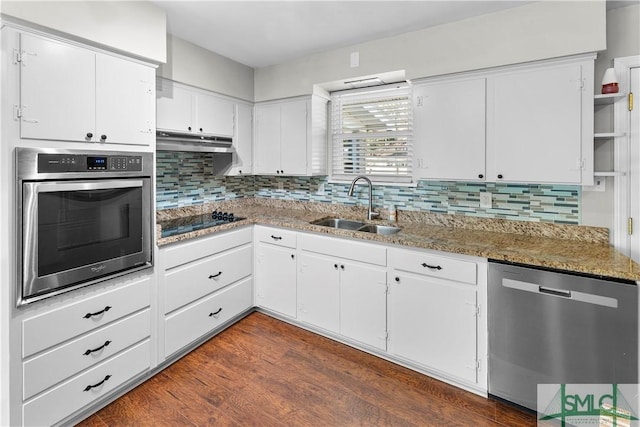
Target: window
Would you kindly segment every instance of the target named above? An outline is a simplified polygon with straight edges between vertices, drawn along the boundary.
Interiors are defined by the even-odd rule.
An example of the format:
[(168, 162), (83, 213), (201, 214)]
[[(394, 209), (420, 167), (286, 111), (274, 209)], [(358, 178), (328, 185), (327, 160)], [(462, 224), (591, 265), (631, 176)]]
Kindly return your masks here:
[(412, 177), (412, 111), (410, 85), (404, 84), (335, 93), (331, 96), (332, 110), (331, 120), (332, 134), (332, 178), (338, 180), (351, 180), (357, 175), (365, 175), (383, 182), (410, 182)]

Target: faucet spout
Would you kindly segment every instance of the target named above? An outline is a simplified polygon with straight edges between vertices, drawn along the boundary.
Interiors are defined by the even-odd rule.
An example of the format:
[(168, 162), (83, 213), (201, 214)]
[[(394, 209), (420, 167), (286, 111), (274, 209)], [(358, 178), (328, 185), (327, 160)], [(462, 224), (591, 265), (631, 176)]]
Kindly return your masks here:
[(368, 177), (364, 176), (357, 176), (352, 182), (348, 192), (348, 196), (353, 196), (354, 188), (357, 181), (361, 179), (365, 180), (368, 186), (368, 198), (369, 196), (368, 205), (368, 212), (367, 216), (368, 220), (371, 220), (378, 217), (380, 214), (373, 211), (372, 202), (372, 182)]

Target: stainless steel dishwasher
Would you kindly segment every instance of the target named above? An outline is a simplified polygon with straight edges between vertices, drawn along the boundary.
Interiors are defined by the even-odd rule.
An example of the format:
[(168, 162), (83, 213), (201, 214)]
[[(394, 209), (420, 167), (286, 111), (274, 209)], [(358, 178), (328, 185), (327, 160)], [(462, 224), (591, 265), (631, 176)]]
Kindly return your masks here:
[(638, 290), (635, 282), (608, 280), (490, 261), (489, 265), (488, 312), (489, 340), (489, 394), (536, 411), (537, 384), (638, 384)]

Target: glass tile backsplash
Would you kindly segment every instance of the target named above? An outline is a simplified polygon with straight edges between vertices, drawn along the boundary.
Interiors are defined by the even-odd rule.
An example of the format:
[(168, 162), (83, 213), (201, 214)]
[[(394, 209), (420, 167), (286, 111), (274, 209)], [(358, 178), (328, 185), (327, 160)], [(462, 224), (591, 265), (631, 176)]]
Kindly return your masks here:
[[(425, 211), (482, 217), (573, 224), (580, 224), (581, 187), (568, 185), (482, 183), (419, 181), (417, 187), (373, 185), (374, 207), (387, 209), (391, 204), (402, 210)], [(159, 210), (248, 197), (257, 197), (345, 204), (365, 204), (367, 200), (366, 186), (360, 184), (354, 198), (347, 195), (349, 183), (330, 183), (326, 177), (296, 177), (264, 176), (221, 177), (212, 175), (212, 155), (204, 153), (157, 152), (156, 203)], [(480, 208), (480, 192), (492, 192), (493, 203), (491, 208)]]

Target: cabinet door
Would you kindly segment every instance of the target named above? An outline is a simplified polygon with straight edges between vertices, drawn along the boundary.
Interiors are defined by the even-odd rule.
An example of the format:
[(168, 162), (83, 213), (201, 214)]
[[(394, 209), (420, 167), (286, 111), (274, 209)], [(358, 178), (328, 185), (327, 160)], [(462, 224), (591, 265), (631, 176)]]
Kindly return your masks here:
[(382, 350), (386, 350), (386, 270), (373, 267), (340, 262), (340, 333), (345, 336)]
[(493, 77), (488, 80), (488, 104), (489, 108), (488, 123), (488, 151), (494, 166), (488, 170), (488, 180), (495, 181), (523, 182), (580, 183), (581, 177), (580, 163), (581, 155), (581, 117), (582, 77), (580, 64), (519, 72)]
[(252, 160), (253, 138), (253, 107), (243, 104), (236, 104), (236, 122), (234, 140), (235, 151), (233, 157), (233, 168), (230, 175), (246, 175), (252, 173)]
[(259, 242), (257, 251), (255, 276), (256, 280), (256, 299), (257, 305), (291, 317), (296, 317), (296, 267), (295, 250)]
[(477, 344), (476, 289), (466, 285), (434, 279), (417, 277), (395, 273), (395, 278), (391, 282), (389, 306), (390, 314), (389, 328), (390, 332), (390, 347), (391, 353), (453, 376), (472, 382), (477, 382), (476, 360), (477, 356)]
[(285, 175), (307, 175), (307, 110), (308, 102), (304, 100), (284, 102), (281, 106), (281, 152), (280, 156), (281, 162), (281, 169)]
[(155, 70), (151, 67), (107, 55), (96, 54), (96, 136), (100, 142), (127, 144), (150, 145), (155, 139)]
[(194, 131), (196, 125), (193, 121), (194, 111), (194, 100), (191, 92), (182, 87), (175, 85), (170, 81), (159, 79), (156, 88), (157, 128), (164, 130), (176, 131), (183, 132)]
[(21, 137), (26, 138), (75, 141), (95, 141), (95, 76), (95, 54), (88, 50), (26, 34), (20, 34), (21, 61), (17, 66), (21, 68), (20, 79), (20, 103), (22, 114), (20, 121)]
[(339, 284), (339, 263), (331, 258), (304, 253), (300, 257), (299, 261), (300, 265), (298, 279), (298, 320), (336, 333), (340, 333), (339, 316), (340, 293)]
[(254, 148), (255, 158), (254, 165), (256, 174), (276, 174), (280, 169), (280, 104), (272, 104), (268, 105), (256, 105), (254, 110), (255, 114), (254, 118), (255, 122), (254, 143)]
[(196, 93), (196, 131), (209, 134), (232, 137), (234, 129), (234, 104), (230, 101), (211, 95), (200, 93)]
[(476, 79), (433, 84), (414, 88), (414, 174), (417, 179), (462, 180), (484, 180), (485, 170), (485, 79)]

